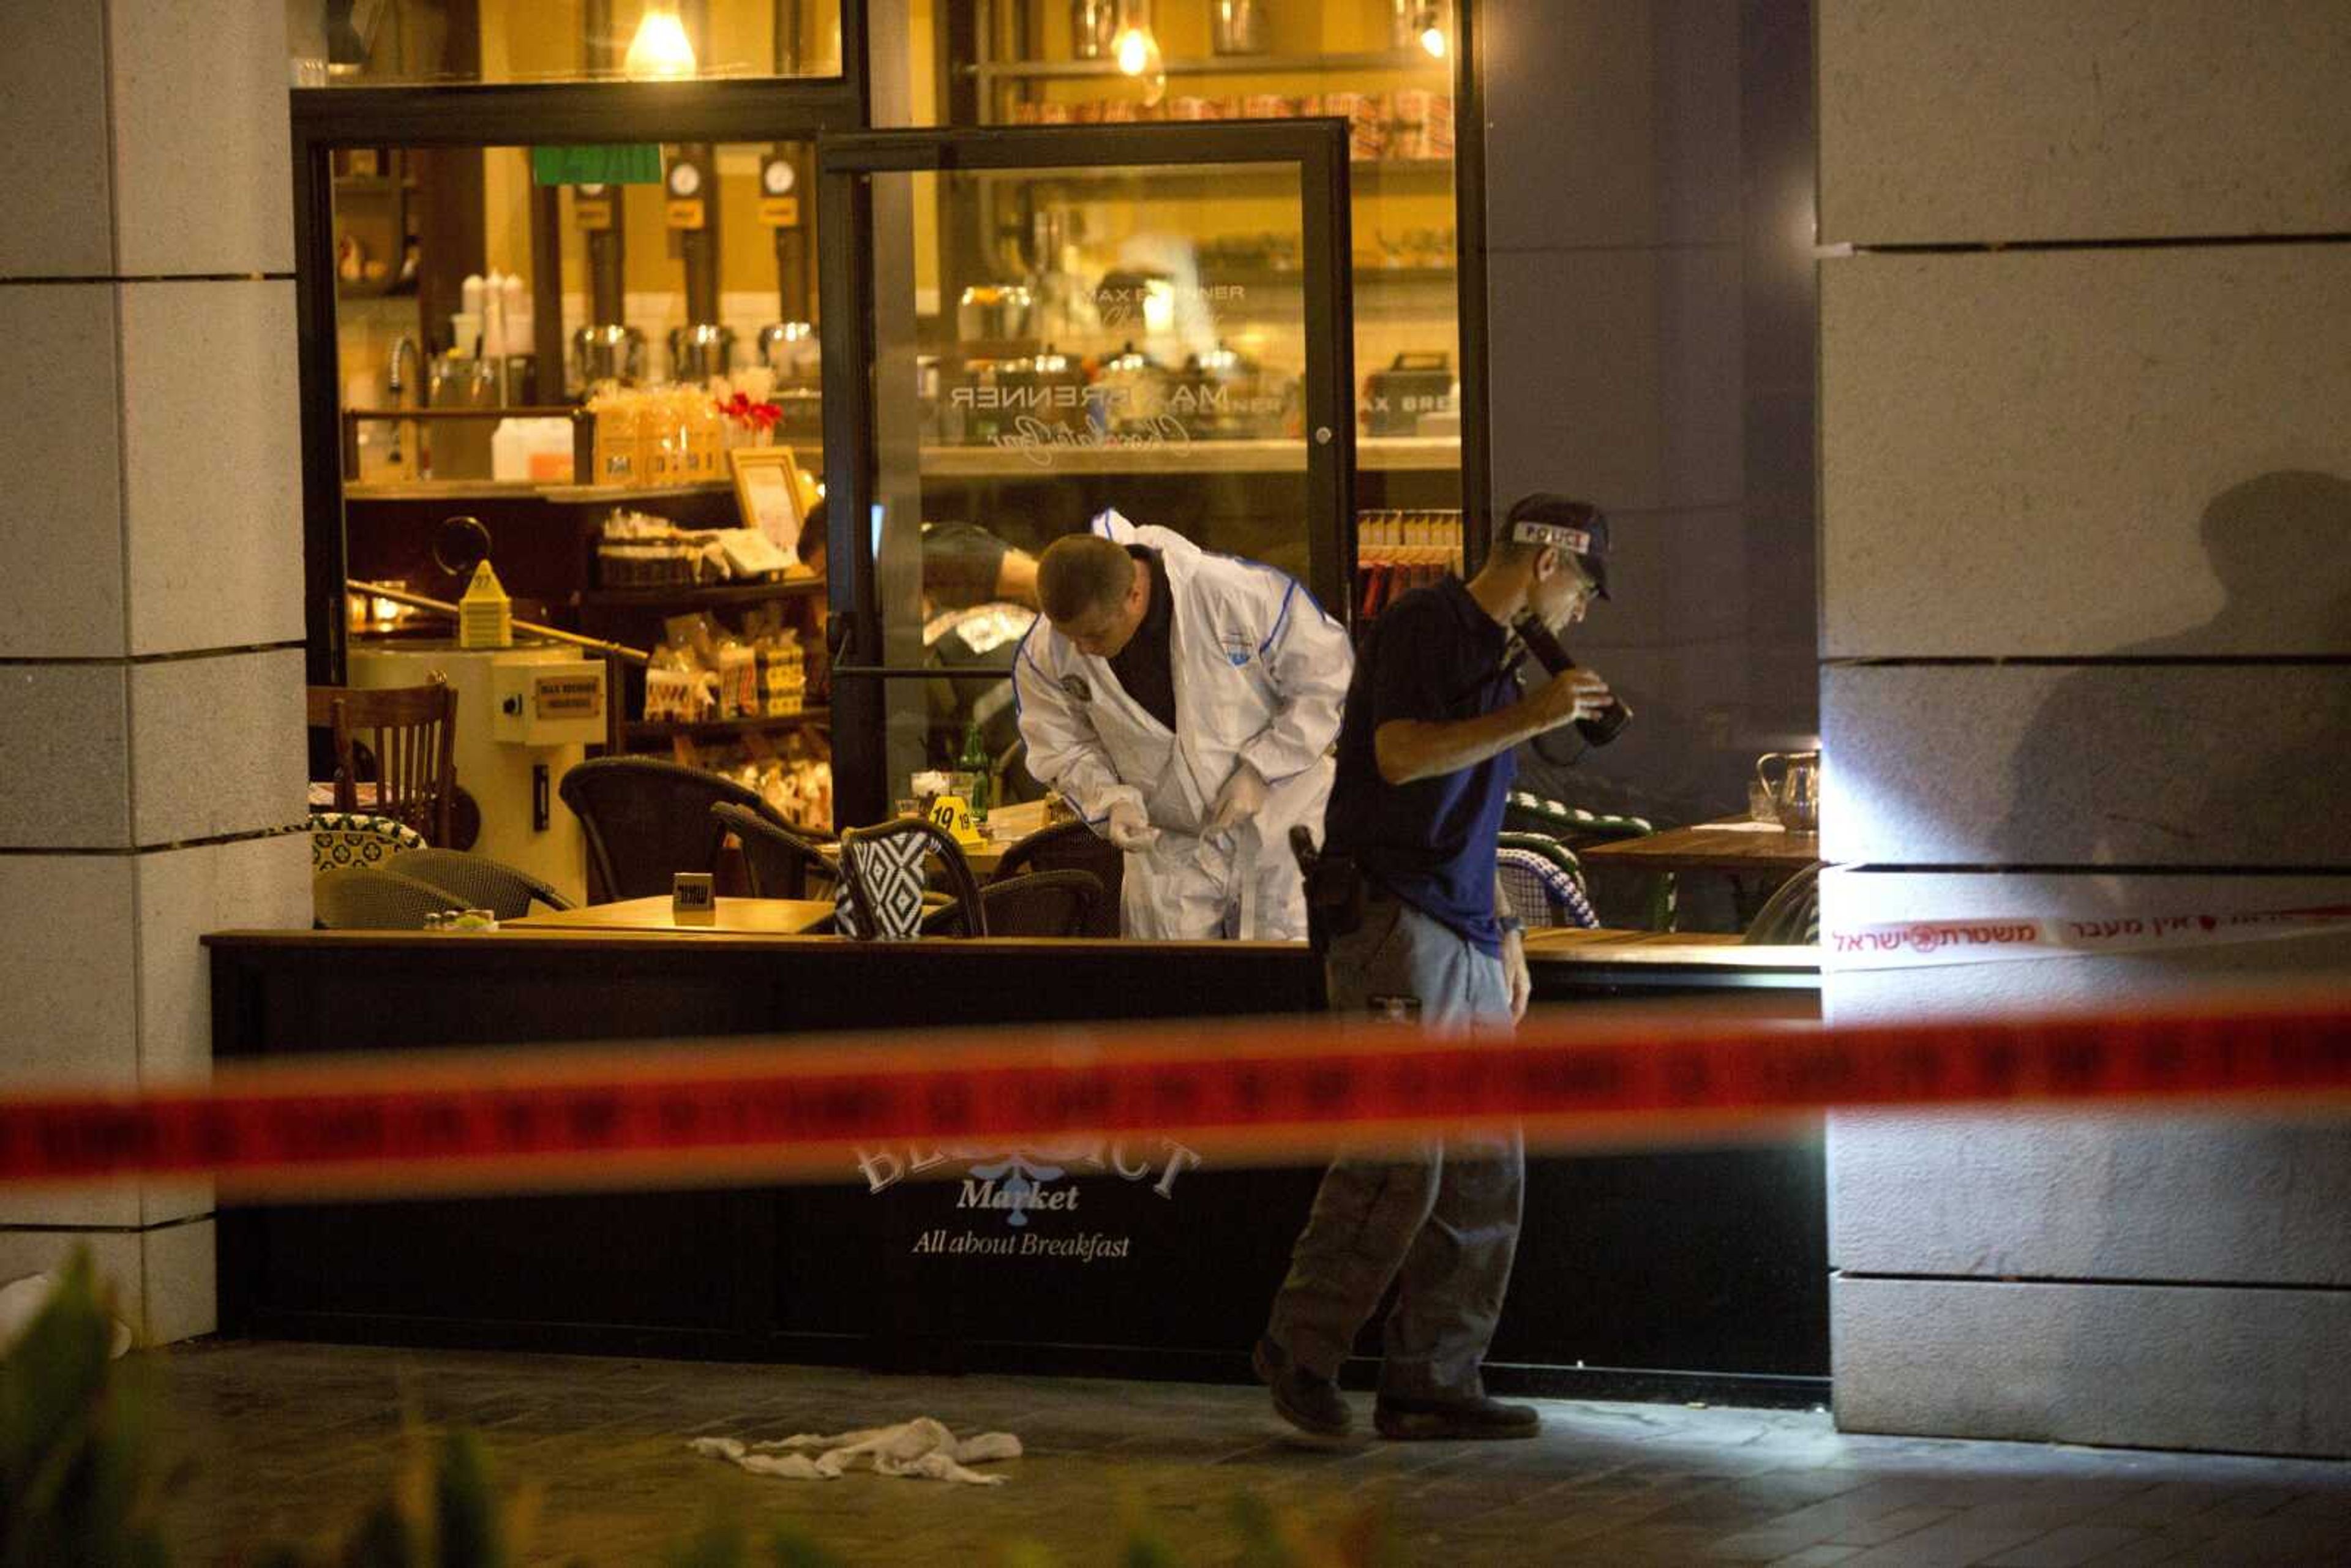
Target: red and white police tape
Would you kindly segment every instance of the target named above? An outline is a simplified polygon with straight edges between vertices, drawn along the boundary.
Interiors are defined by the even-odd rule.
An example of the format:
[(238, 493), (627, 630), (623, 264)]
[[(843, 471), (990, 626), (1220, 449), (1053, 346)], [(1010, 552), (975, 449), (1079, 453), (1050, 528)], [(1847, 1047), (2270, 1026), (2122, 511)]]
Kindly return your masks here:
[(2351, 933), (2351, 905), (2324, 905), (2281, 910), (2063, 918), (2024, 915), (1897, 922), (1823, 931), (1822, 945), (1824, 962), (1834, 969), (1896, 968), (2172, 950)]
[(2168, 1010), (1832, 1028), (1680, 1014), (1543, 1009), (1513, 1034), (1455, 1040), (1364, 1020), (1301, 1017), (1125, 1026), (1041, 1026), (954, 1038), (915, 1035), (649, 1042), (589, 1049), (478, 1051), (224, 1065), (209, 1085), (135, 1094), (18, 1092), (0, 1097), (0, 1186), (212, 1176), (235, 1195), (684, 1185), (747, 1175), (835, 1179), (859, 1149), (883, 1145), (985, 1143), (998, 1147), (1152, 1132), (1195, 1148), (1268, 1157), (1322, 1157), (1334, 1143), (1370, 1144), (1463, 1126), (1521, 1124), (1534, 1142), (1665, 1140), (1770, 1124), (1835, 1108), (2046, 1103), (2341, 1108), (2351, 1104), (2351, 992)]

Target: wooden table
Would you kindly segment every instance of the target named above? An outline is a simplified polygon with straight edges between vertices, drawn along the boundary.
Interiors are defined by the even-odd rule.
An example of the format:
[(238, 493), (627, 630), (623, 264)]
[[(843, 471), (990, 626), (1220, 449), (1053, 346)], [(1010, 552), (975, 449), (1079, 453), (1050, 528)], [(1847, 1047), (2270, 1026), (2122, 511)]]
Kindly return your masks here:
[[(993, 875), (1000, 863), (1006, 852), (1012, 847), (1012, 841), (986, 841), (977, 845), (961, 846), (964, 857), (976, 879), (985, 883)], [(839, 841), (828, 841), (818, 844), (820, 851), (837, 868), (840, 851)]]
[(500, 923), (500, 929), (554, 930), (575, 932), (651, 932), (771, 936), (801, 936), (831, 916), (835, 908), (830, 900), (796, 900), (719, 897), (713, 922), (680, 924), (674, 917), (671, 897), (655, 895), (557, 912), (547, 912)]
[(1575, 853), (1590, 862), (1626, 865), (1661, 872), (1700, 870), (1773, 874), (1780, 881), (1820, 859), (1818, 833), (1751, 824), (1738, 817), (1662, 831), (1643, 837), (1580, 845)]
[(1735, 915), (1742, 927), (1751, 922), (1774, 888), (1819, 859), (1819, 834), (1756, 824), (1744, 818), (1731, 818), (1662, 831), (1643, 837), (1582, 845), (1574, 852), (1588, 863), (1663, 873), (1722, 873), (1730, 879)]

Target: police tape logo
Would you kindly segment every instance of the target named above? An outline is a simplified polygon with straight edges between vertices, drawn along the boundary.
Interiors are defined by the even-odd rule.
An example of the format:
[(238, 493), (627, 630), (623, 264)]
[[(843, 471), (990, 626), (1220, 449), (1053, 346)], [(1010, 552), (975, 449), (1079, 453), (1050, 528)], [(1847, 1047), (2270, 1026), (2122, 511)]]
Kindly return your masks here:
[(1254, 645), (1246, 632), (1230, 631), (1219, 631), (1217, 637), (1229, 664), (1236, 668), (1242, 667), (1247, 664), (1254, 650)]
[(1090, 703), (1092, 699), (1091, 686), (1082, 676), (1075, 674), (1069, 674), (1062, 676), (1060, 684), (1066, 694), (1073, 700), (1080, 703)]

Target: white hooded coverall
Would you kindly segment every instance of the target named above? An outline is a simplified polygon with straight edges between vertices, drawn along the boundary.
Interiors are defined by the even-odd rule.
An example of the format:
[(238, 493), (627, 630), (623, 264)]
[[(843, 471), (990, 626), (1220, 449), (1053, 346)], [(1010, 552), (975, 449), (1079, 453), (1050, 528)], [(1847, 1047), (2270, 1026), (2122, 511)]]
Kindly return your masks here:
[[(1126, 936), (1177, 941), (1237, 936), (1294, 941), (1307, 935), (1301, 881), (1288, 843), (1289, 828), (1302, 821), (1319, 834), (1334, 773), (1332, 753), (1353, 664), (1347, 635), (1291, 578), (1267, 566), (1207, 552), (1166, 528), (1134, 526), (1113, 509), (1094, 519), (1094, 533), (1159, 551), (1172, 601), (1171, 651), (1177, 725), (1172, 734), (1121, 687), (1107, 660), (1081, 653), (1040, 616), (1015, 658), (1014, 683), (1030, 773), (1065, 796), (1099, 831), (1120, 798), (1140, 801), (1160, 836), (1151, 846), (1127, 853), (1121, 910)], [(1201, 836), (1220, 788), (1244, 760), (1268, 782), (1268, 801), (1256, 817), (1211, 840)]]

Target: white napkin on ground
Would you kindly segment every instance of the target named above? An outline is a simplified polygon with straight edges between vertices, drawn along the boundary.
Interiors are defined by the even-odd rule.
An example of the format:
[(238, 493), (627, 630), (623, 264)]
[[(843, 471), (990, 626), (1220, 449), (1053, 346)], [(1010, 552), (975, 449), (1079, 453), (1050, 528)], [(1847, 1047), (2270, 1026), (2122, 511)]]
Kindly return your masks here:
[(983, 1433), (959, 1441), (946, 1426), (927, 1416), (896, 1425), (830, 1435), (799, 1434), (784, 1439), (749, 1443), (729, 1437), (694, 1438), (689, 1445), (695, 1452), (733, 1463), (752, 1473), (800, 1480), (836, 1479), (862, 1458), (870, 1460), (875, 1474), (988, 1486), (1006, 1484), (1008, 1476), (982, 1474), (966, 1468), (968, 1464), (1019, 1458), (1023, 1452), (1019, 1437), (1009, 1433)]

